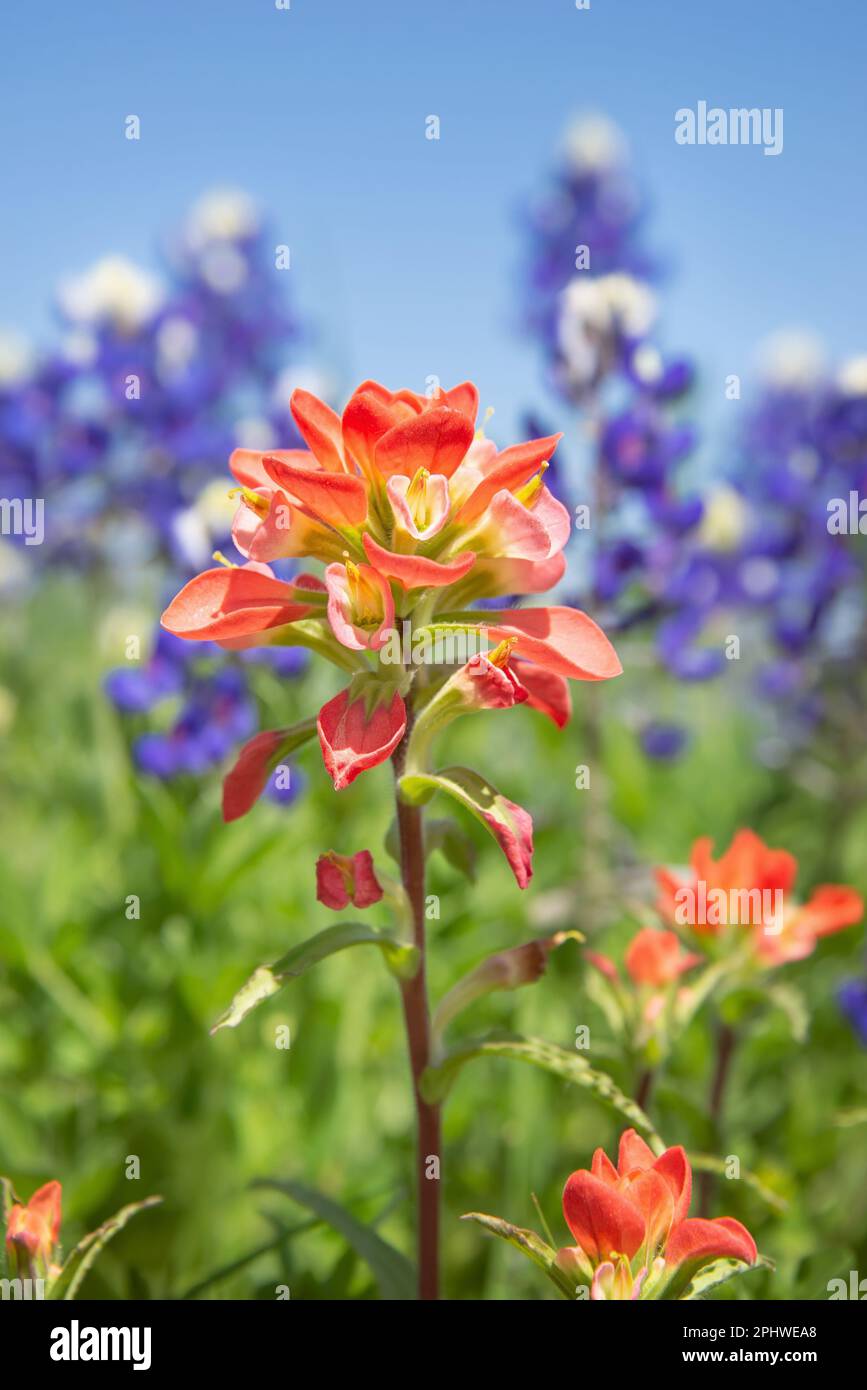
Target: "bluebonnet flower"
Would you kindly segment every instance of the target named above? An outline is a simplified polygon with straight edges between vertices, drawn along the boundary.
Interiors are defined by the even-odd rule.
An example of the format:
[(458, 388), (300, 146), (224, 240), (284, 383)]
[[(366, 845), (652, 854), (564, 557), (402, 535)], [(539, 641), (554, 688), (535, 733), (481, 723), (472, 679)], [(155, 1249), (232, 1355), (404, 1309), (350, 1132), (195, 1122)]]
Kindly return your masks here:
[(762, 561), (773, 578), (761, 590), (740, 594), (761, 626), (768, 655), (757, 672), (757, 690), (776, 707), (780, 731), (794, 747), (824, 719), (832, 689), (838, 728), (848, 721), (840, 705), (858, 703), (858, 675), (864, 656), (867, 619), (863, 587), (863, 562), (850, 536), (829, 523), (835, 498), (848, 509), (850, 492), (861, 498), (867, 488), (867, 358), (853, 360), (834, 376), (826, 370), (817, 349), (799, 337), (776, 339), (767, 359), (757, 401), (748, 414), (739, 442), (736, 479), (748, 511), (740, 560)]
[[(683, 483), (696, 442), (695, 430), (681, 419), (678, 405), (693, 384), (693, 367), (685, 357), (665, 357), (655, 341), (659, 265), (643, 245), (644, 208), (619, 133), (604, 119), (580, 121), (572, 130), (548, 200), (535, 207), (529, 219), (532, 246), (527, 288), (529, 307), (525, 319), (541, 345), (548, 382), (562, 401), (585, 413), (589, 455), (582, 479), (561, 478), (569, 465), (561, 448), (555, 461), (561, 493), (589, 508), (589, 537), (578, 519), (574, 569), (583, 576), (579, 593), (567, 597), (602, 614), (602, 622), (616, 632), (650, 631), (661, 666), (682, 680), (703, 680), (720, 673), (725, 657), (713, 628), (720, 604), (731, 600), (735, 585), (726, 551), (704, 533), (706, 504)], [(649, 756), (675, 757), (687, 740), (672, 726), (646, 725), (641, 742)], [(533, 431), (550, 434), (552, 426), (534, 420)]]
[[(150, 657), (141, 665), (115, 669), (105, 678), (105, 691), (119, 712), (130, 717), (157, 713), (170, 700), (177, 706), (168, 728), (141, 732), (132, 737), (132, 757), (139, 770), (167, 782), (183, 775), (199, 776), (223, 763), (236, 747), (248, 739), (258, 726), (258, 712), (247, 675), (252, 657), (273, 666), (281, 676), (294, 676), (304, 669), (307, 654), (290, 648), (243, 652), (232, 658), (211, 643), (201, 649), (159, 628)], [(274, 800), (287, 803), (296, 798), (301, 784), (294, 768), (289, 779), (273, 779), (268, 791)]]
[[(561, 160), (544, 195), (534, 202), (523, 217), (532, 249), (526, 279), (525, 323), (545, 345), (549, 360), (559, 357), (559, 325), (561, 296), (580, 265), (597, 277), (625, 272), (647, 278), (654, 267), (642, 247), (639, 234), (644, 209), (628, 163), (625, 143), (619, 130), (603, 116), (593, 115), (578, 119), (566, 134)], [(589, 265), (583, 249), (589, 247)]]
[(845, 983), (839, 990), (838, 999), (842, 1012), (863, 1044), (867, 1045), (867, 979), (854, 979)]
[(47, 497), (46, 538), (34, 560), (131, 568), (157, 561), (192, 571), (200, 568), (214, 549), (228, 543), (232, 511), (221, 476), (226, 456), (237, 445), (263, 448), (300, 442), (289, 417), (287, 371), (301, 339), (301, 329), (287, 302), (275, 255), (257, 212), (244, 194), (224, 192), (204, 196), (167, 246), (163, 271), (157, 276), (116, 255), (102, 259), (81, 274), (64, 279), (57, 293), (62, 338), (50, 351), (16, 372), (5, 371), (0, 351), (0, 488), (5, 496)]

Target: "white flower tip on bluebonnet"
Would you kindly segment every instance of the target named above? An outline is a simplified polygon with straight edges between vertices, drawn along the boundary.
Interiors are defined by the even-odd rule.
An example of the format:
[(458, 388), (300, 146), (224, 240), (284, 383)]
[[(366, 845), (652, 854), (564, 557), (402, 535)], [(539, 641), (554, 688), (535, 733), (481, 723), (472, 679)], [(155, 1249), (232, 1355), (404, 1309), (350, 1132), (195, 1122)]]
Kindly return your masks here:
[(760, 343), (757, 355), (759, 370), (764, 383), (770, 388), (779, 390), (802, 391), (814, 388), (821, 380), (826, 368), (825, 351), (821, 340), (806, 329), (782, 329)]
[(578, 386), (591, 384), (604, 368), (605, 363), (622, 340), (640, 340), (649, 333), (657, 317), (657, 298), (646, 284), (625, 273), (615, 273), (595, 278), (579, 276), (572, 279), (562, 293), (558, 330), (558, 340), (570, 380)]
[(664, 364), (662, 356), (658, 348), (650, 343), (642, 343), (632, 357), (632, 369), (634, 374), (644, 385), (652, 386), (660, 381), (664, 373)]
[(15, 387), (23, 384), (31, 377), (35, 363), (35, 357), (32, 347), (24, 337), (11, 330), (0, 329), (0, 387)]
[(95, 360), (97, 355), (97, 343), (93, 333), (83, 328), (77, 328), (65, 334), (60, 342), (60, 354), (65, 361), (73, 366), (80, 368), (89, 368)]
[(170, 376), (184, 371), (197, 352), (199, 344), (199, 335), (195, 325), (182, 315), (175, 315), (168, 318), (160, 325), (156, 337), (156, 342), (158, 357), (158, 368), (161, 376)]
[(75, 324), (94, 325), (107, 322), (122, 332), (134, 332), (152, 320), (163, 302), (163, 287), (156, 276), (122, 256), (106, 256), (78, 276), (69, 276), (61, 282), (58, 293), (58, 303), (66, 318)]
[(837, 385), (840, 391), (846, 396), (855, 397), (867, 396), (867, 354), (862, 354), (849, 359), (843, 364), (837, 375)]
[(779, 577), (779, 565), (768, 557), (753, 556), (746, 559), (740, 567), (739, 574), (741, 588), (748, 598), (758, 602), (767, 599), (774, 591), (777, 586)]
[(574, 119), (567, 129), (563, 141), (563, 152), (565, 160), (575, 172), (580, 174), (603, 173), (623, 167), (628, 159), (628, 146), (622, 131), (613, 121), (600, 113), (587, 113)]
[(242, 288), (248, 278), (249, 268), (245, 256), (237, 246), (229, 241), (212, 243), (203, 249), (199, 258), (199, 270), (206, 284), (216, 293), (222, 295), (232, 295)]
[(703, 498), (703, 512), (697, 535), (700, 544), (713, 551), (726, 552), (737, 549), (745, 535), (750, 512), (744, 499), (737, 490), (724, 484), (712, 488)]
[(186, 241), (192, 252), (201, 251), (212, 242), (235, 242), (247, 239), (259, 231), (261, 224), (259, 212), (252, 198), (242, 190), (227, 188), (217, 188), (208, 191), (195, 202), (189, 212), (185, 229)]

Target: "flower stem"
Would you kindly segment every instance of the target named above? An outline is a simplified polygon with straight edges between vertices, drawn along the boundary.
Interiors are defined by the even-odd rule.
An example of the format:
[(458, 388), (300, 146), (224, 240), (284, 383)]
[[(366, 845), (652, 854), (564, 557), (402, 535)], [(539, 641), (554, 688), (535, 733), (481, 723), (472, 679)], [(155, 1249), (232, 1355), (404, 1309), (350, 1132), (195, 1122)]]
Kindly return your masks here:
[[(728, 1024), (721, 1024), (718, 1029), (716, 1062), (711, 1086), (709, 1113), (714, 1129), (714, 1141), (719, 1143), (722, 1111), (729, 1072), (736, 1041), (735, 1031)], [(701, 1174), (700, 1191), (699, 1216), (707, 1217), (710, 1209), (714, 1186), (714, 1174), (707, 1172)]]
[[(436, 1300), (438, 1296), (439, 1272), (439, 1232), (440, 1136), (440, 1106), (426, 1103), (419, 1090), (419, 1080), (430, 1059), (430, 1021), (426, 981), (425, 922), (425, 852), (421, 809), (403, 802), (398, 791), (396, 799), (402, 882), (412, 909), (413, 943), (419, 951), (419, 969), (414, 977), (401, 983), (402, 998), (417, 1117), (417, 1201), (418, 1297), (423, 1300)], [(393, 755), (395, 777), (399, 778), (403, 771), (410, 729)]]
[(646, 1111), (649, 1101), (655, 1077), (655, 1073), (653, 1068), (648, 1068), (642, 1074), (639, 1081), (636, 1093), (636, 1103), (642, 1110)]

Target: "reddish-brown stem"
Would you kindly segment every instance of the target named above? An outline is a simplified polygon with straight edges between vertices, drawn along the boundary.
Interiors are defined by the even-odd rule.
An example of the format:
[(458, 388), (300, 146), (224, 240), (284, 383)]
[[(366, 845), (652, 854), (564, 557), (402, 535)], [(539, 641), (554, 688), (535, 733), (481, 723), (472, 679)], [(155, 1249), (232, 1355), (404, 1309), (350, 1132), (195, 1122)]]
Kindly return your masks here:
[[(710, 1095), (709, 1107), (710, 1117), (713, 1123), (715, 1143), (719, 1141), (723, 1106), (727, 1081), (736, 1041), (736, 1034), (730, 1026), (721, 1023), (718, 1031), (716, 1060)], [(701, 1176), (700, 1187), (699, 1215), (706, 1218), (709, 1214), (714, 1188), (714, 1174), (705, 1171)]]
[(649, 1068), (643, 1072), (640, 1078), (636, 1094), (636, 1102), (641, 1109), (646, 1111), (649, 1101), (655, 1077), (654, 1069)]
[[(420, 1093), (419, 1080), (430, 1059), (430, 1022), (426, 978), (425, 907), (425, 853), (421, 809), (403, 802), (397, 794), (397, 816), (402, 882), (411, 906), (414, 943), (419, 952), (419, 967), (415, 977), (401, 983), (402, 998), (417, 1117), (416, 1189), (417, 1197), (418, 1296), (423, 1300), (437, 1300), (439, 1288), (439, 1199), (440, 1177), (440, 1107), (428, 1104)], [(406, 738), (392, 756), (396, 779), (403, 772)]]

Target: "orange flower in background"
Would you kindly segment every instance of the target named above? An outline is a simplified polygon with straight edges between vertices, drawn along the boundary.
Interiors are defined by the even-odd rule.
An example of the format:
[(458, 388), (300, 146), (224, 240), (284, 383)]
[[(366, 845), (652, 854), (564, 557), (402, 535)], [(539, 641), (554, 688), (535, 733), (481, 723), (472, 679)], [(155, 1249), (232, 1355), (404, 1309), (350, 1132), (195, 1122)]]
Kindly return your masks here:
[(51, 1270), (51, 1260), (57, 1244), (61, 1221), (61, 1184), (53, 1179), (37, 1190), (26, 1204), (15, 1203), (9, 1211), (6, 1230), (6, 1249), (13, 1269), (21, 1278), (45, 1277)]
[[(643, 927), (633, 938), (624, 956), (624, 965), (633, 983), (661, 989), (679, 980), (683, 973), (701, 961), (702, 957), (695, 953), (684, 952), (681, 941), (675, 932)], [(584, 957), (612, 983), (620, 981), (617, 967), (610, 958), (599, 953), (587, 951)]]
[(664, 867), (655, 870), (659, 892), (657, 907), (664, 920), (703, 936), (720, 937), (731, 928), (747, 928), (754, 955), (765, 965), (776, 965), (810, 956), (821, 937), (861, 922), (864, 911), (863, 899), (855, 889), (840, 885), (821, 885), (804, 904), (793, 897), (798, 862), (788, 851), (770, 848), (749, 828), (737, 832), (728, 849), (715, 861), (712, 856), (713, 841), (705, 836), (693, 844), (689, 870), (682, 874)]
[(568, 1178), (563, 1195), (563, 1215), (577, 1245), (559, 1250), (556, 1264), (573, 1278), (589, 1285), (591, 1300), (678, 1297), (702, 1266), (724, 1257), (752, 1265), (758, 1259), (755, 1242), (744, 1225), (730, 1217), (708, 1220), (688, 1217), (692, 1186), (691, 1167), (683, 1147), (671, 1147), (658, 1157), (632, 1128), (621, 1136), (616, 1168), (600, 1147), (595, 1151), (590, 1170), (579, 1169)]

